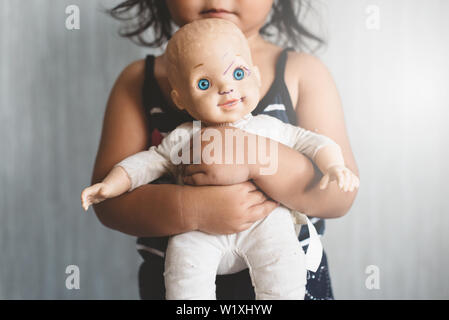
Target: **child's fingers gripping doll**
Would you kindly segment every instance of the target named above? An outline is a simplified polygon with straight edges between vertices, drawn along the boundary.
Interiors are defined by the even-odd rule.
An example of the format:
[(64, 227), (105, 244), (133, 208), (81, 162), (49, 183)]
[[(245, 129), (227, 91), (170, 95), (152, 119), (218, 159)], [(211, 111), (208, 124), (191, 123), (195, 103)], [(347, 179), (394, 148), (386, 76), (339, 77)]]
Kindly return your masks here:
[[(314, 161), (323, 174), (322, 187), (326, 188), (329, 182), (336, 180), (342, 189), (351, 190), (359, 186), (357, 177), (345, 167), (339, 146), (324, 136), (284, 123), (277, 119), (266, 115), (252, 116), (252, 112), (258, 104), (260, 81), (258, 69), (253, 65), (247, 40), (240, 30), (231, 22), (220, 19), (207, 19), (193, 22), (181, 28), (170, 40), (165, 55), (167, 60), (169, 81), (172, 88), (171, 96), (176, 105), (206, 126), (227, 125), (260, 137), (266, 137), (302, 152)], [(304, 214), (299, 216), (308, 224), (311, 237), (308, 253), (315, 252), (313, 262), (307, 261), (303, 250), (299, 243), (292, 218), (299, 217), (280, 205), (265, 218), (256, 222), (247, 230), (231, 235), (212, 235), (197, 231), (189, 232), (171, 237), (166, 252), (164, 273), (167, 299), (215, 299), (215, 274), (228, 274), (249, 268), (257, 299), (304, 299), (307, 269), (316, 270), (321, 258), (321, 243), (313, 248), (312, 239), (316, 231)], [(83, 191), (83, 205), (86, 209), (90, 204), (134, 189), (156, 179), (165, 173), (178, 174), (177, 167), (180, 163), (179, 154), (201, 130), (192, 123), (184, 123), (171, 132), (158, 146), (131, 156), (117, 164), (101, 184), (92, 186)], [(247, 178), (251, 178), (251, 170), (247, 169)], [(276, 168), (267, 168), (267, 174)], [(242, 176), (246, 179), (245, 169)]]

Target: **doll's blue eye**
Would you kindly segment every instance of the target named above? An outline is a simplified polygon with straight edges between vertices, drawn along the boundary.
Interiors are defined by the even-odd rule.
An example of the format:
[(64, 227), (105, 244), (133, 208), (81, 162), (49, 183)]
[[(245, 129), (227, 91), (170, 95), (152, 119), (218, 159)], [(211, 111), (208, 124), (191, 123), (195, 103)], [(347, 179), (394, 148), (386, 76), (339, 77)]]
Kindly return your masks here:
[(198, 82), (198, 88), (201, 90), (206, 90), (210, 87), (210, 83), (209, 80), (205, 79), (200, 79)]
[(244, 78), (245, 74), (244, 70), (241, 68), (236, 68), (233, 75), (236, 80), (242, 80)]

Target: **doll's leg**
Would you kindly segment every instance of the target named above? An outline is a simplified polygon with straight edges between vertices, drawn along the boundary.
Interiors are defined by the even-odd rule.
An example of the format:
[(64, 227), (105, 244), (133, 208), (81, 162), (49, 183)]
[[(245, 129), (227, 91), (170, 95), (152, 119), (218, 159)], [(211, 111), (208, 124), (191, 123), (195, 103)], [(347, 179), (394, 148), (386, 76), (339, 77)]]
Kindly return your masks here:
[(164, 278), (165, 276), (166, 300), (216, 300), (215, 284), (217, 269), (223, 254), (218, 236), (209, 235), (198, 231), (194, 231), (174, 236), (170, 238), (166, 252)]
[(270, 215), (258, 224), (248, 235), (239, 246), (242, 254), (248, 265), (254, 288), (257, 300), (276, 299), (291, 299), (300, 300), (304, 299), (306, 281), (306, 274), (305, 254), (297, 239), (294, 229), (289, 210), (283, 207), (279, 207), (273, 211)]

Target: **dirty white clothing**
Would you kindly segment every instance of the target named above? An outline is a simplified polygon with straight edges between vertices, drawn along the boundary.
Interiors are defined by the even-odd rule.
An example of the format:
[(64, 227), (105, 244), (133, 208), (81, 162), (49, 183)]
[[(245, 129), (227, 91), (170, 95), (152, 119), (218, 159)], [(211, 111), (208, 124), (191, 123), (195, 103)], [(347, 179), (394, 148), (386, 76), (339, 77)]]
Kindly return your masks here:
[(190, 232), (170, 237), (166, 251), (165, 272), (166, 300), (201, 300), (216, 299), (215, 284), (216, 274), (225, 274), (237, 272), (248, 267), (257, 300), (291, 299), (296, 300), (304, 299), (306, 280), (305, 254), (297, 238), (288, 208), (278, 207), (265, 218), (255, 223), (248, 229), (242, 232), (230, 235), (212, 235), (198, 231)]
[[(321, 261), (322, 251), (321, 243), (313, 225), (304, 215), (280, 206), (265, 218), (257, 222), (245, 231), (231, 235), (211, 235), (198, 231), (189, 232), (171, 237), (167, 247), (164, 273), (167, 299), (215, 299), (215, 274), (226, 274), (238, 272), (248, 267), (256, 294), (256, 299), (304, 299), (307, 270), (316, 271)], [(177, 166), (182, 160), (179, 151), (190, 144), (190, 139), (200, 132), (199, 122), (188, 122), (179, 126), (163, 139), (159, 146), (153, 146), (146, 151), (140, 152), (125, 159), (116, 165), (124, 168), (131, 179), (130, 191), (154, 180), (169, 172), (178, 177)], [(258, 136), (262, 136), (286, 145), (304, 154), (313, 160), (318, 150), (324, 146), (335, 143), (329, 138), (283, 122), (276, 118), (266, 115), (253, 116), (249, 114), (230, 125)], [(310, 235), (310, 242), (306, 256), (297, 239), (299, 230), (294, 224), (307, 224)]]

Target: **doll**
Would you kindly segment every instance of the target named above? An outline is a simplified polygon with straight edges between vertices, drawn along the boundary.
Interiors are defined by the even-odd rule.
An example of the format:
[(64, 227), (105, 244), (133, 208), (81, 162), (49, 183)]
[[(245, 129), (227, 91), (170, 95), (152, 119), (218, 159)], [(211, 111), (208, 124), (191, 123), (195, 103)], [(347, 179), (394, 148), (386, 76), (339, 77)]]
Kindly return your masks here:
[[(252, 116), (251, 112), (256, 108), (259, 100), (260, 76), (257, 67), (252, 64), (251, 53), (246, 39), (240, 29), (231, 22), (221, 19), (205, 19), (195, 21), (180, 28), (170, 40), (165, 53), (172, 100), (179, 109), (184, 110), (207, 127), (223, 125), (232, 126), (260, 137), (265, 137), (286, 145), (308, 156), (323, 173), (322, 184), (326, 188), (328, 183), (335, 180), (342, 190), (352, 184), (358, 187), (358, 179), (344, 164), (344, 160), (339, 146), (329, 138), (283, 122), (267, 115)], [(215, 299), (215, 274), (227, 274), (241, 271), (248, 266), (257, 299), (303, 299), (305, 294), (306, 276), (307, 269), (316, 271), (321, 259), (321, 244), (314, 228), (305, 215), (279, 206), (265, 218), (258, 221), (245, 231), (230, 235), (212, 235), (197, 231), (188, 232), (170, 237), (165, 257), (165, 282), (167, 299)], [(184, 123), (167, 135), (159, 145), (131, 156), (116, 164), (103, 181), (83, 190), (81, 197), (84, 210), (90, 205), (122, 194), (152, 181), (169, 172), (182, 184), (179, 173), (179, 156), (202, 129), (192, 123)], [(297, 239), (298, 230), (295, 226), (307, 223), (311, 239), (306, 256)]]

